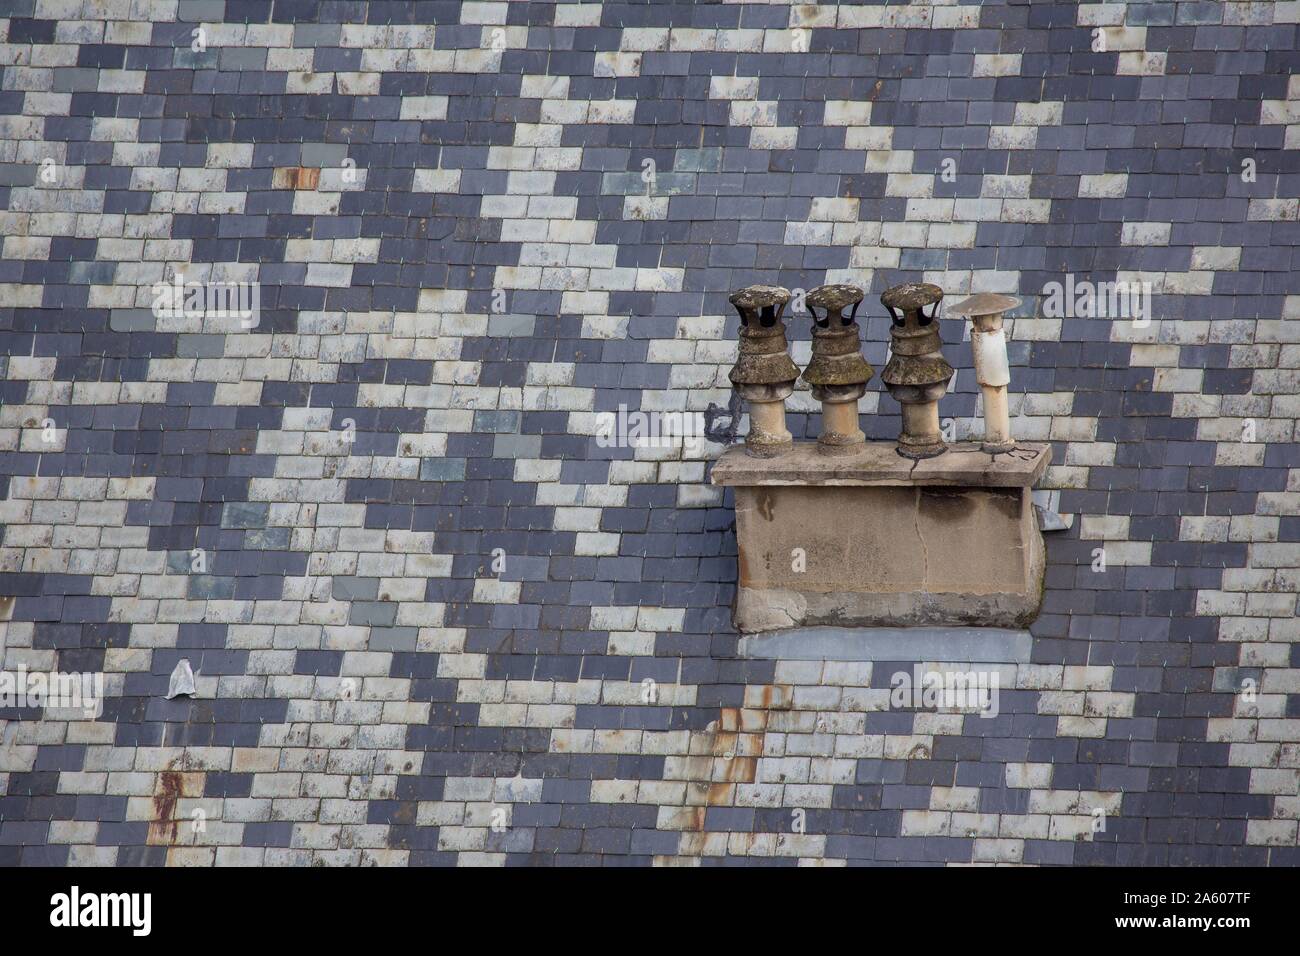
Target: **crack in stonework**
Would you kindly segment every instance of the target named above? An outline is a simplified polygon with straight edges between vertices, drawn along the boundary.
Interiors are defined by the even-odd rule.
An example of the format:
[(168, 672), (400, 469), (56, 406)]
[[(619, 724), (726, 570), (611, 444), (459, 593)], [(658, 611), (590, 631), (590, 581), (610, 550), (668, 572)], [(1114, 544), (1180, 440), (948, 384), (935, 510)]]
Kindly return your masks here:
[(921, 583), (921, 590), (925, 593), (929, 578), (928, 550), (921, 531), (920, 518), (920, 512), (922, 501), (922, 488), (916, 487), (916, 501), (914, 511), (914, 523), (923, 561), (923, 569)]

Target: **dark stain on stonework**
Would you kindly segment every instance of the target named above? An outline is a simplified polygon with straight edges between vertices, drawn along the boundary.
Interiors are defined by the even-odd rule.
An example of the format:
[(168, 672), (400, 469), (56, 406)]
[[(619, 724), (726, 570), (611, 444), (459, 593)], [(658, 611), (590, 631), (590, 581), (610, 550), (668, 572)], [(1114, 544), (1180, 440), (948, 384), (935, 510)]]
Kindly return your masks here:
[[(924, 488), (920, 490), (922, 506), (928, 513), (941, 520), (957, 520), (970, 513), (973, 503), (965, 489), (951, 488)], [(1020, 513), (1021, 498), (1018, 489), (1006, 489), (986, 488), (981, 490), (981, 501), (1011, 517), (1017, 517)]]
[(705, 424), (705, 435), (712, 442), (724, 445), (734, 444), (737, 440), (742, 412), (743, 399), (734, 389), (729, 398), (728, 406), (725, 410), (712, 402), (704, 412)]

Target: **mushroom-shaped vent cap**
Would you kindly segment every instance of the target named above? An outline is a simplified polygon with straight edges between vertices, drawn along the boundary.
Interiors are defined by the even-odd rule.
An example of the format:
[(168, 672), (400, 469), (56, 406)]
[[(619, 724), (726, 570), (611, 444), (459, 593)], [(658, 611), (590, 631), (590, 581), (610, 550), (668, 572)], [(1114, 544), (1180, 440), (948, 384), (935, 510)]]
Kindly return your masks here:
[(774, 307), (787, 304), (791, 298), (791, 293), (784, 287), (755, 285), (744, 288), (732, 294), (729, 298), (729, 302), (738, 309), (743, 311)]
[(999, 314), (1012, 310), (1021, 304), (1021, 300), (1013, 296), (996, 293), (977, 293), (955, 305), (949, 307), (950, 311), (956, 314), (972, 317)]
[(804, 300), (808, 306), (824, 309), (831, 313), (840, 312), (850, 306), (859, 304), (864, 297), (864, 292), (860, 287), (850, 284), (835, 284), (819, 286), (810, 291)]
[(739, 311), (742, 326), (747, 328), (756, 326), (771, 327), (778, 325), (785, 306), (791, 299), (791, 293), (783, 287), (754, 285), (744, 288), (734, 293), (729, 298), (729, 302)]
[(903, 312), (917, 311), (925, 306), (937, 303), (943, 298), (943, 291), (936, 285), (928, 283), (905, 283), (887, 289), (881, 296), (881, 302), (888, 309), (896, 309)]

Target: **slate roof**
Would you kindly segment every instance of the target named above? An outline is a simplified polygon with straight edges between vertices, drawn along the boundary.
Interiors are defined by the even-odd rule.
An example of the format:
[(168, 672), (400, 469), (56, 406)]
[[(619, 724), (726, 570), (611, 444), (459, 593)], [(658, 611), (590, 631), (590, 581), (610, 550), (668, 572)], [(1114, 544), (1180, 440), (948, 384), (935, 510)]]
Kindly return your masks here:
[[(5, 668), (103, 672), (107, 698), (98, 720), (0, 710), (0, 864), (947, 864), (1297, 864), (1300, 809), (1300, 371), (1298, 2), (928, 4), (348, 2), (12, 0), (0, 25), (0, 590)], [(901, 280), (1017, 295), (1025, 302), (1010, 324), (1014, 433), (1053, 444), (1046, 483), (1075, 527), (1048, 538), (1047, 590), (1029, 664), (1010, 668), (997, 718), (889, 707), (891, 664), (740, 659), (728, 614), (736, 577), (730, 500), (706, 482), (706, 462), (745, 431), (727, 383), (739, 320), (725, 298), (745, 284), (861, 283), (867, 360), (884, 366), (887, 321), (877, 295)], [(701, 452), (600, 447), (596, 415), (619, 407), (703, 413), (712, 439)], [(257, 325), (155, 315), (153, 287), (178, 271), (188, 280), (258, 283)], [(1074, 281), (1151, 283), (1151, 322), (1045, 315), (1049, 285)], [(945, 351), (958, 376), (940, 411), (962, 437), (976, 428), (976, 384), (959, 322), (944, 322)], [(874, 381), (861, 405), (868, 439), (895, 437), (899, 410)], [(792, 431), (813, 439), (820, 419), (805, 386), (790, 401)], [(194, 664), (199, 698), (162, 699), (180, 658)], [(791, 320), (796, 362), (808, 361), (807, 316)]]

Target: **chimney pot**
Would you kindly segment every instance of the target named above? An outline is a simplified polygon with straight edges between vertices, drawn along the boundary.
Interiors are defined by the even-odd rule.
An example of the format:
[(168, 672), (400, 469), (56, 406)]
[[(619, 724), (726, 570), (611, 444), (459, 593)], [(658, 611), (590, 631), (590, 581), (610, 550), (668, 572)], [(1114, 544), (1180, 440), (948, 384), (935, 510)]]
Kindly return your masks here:
[(813, 396), (823, 404), (822, 432), (818, 440), (818, 452), (829, 455), (851, 455), (862, 449), (866, 437), (858, 425), (858, 402), (875, 371), (861, 354), (859, 327), (855, 321), (856, 311), (864, 296), (863, 290), (855, 285), (840, 284), (821, 286), (810, 291), (805, 300), (813, 319), (812, 359), (801, 377), (811, 386)]
[(771, 286), (750, 286), (734, 293), (728, 300), (737, 308), (741, 319), (739, 357), (728, 375), (737, 393), (750, 404), (750, 429), (746, 439), (746, 449), (755, 457), (775, 457), (791, 450), (793, 439), (785, 424), (784, 400), (792, 393), (799, 372), (789, 355), (782, 314), (791, 297), (787, 289)]
[(971, 339), (976, 378), (981, 388), (983, 399), (985, 435), (981, 450), (995, 454), (1012, 450), (1016, 445), (1011, 435), (1008, 397), (1009, 365), (1002, 314), (1020, 305), (1020, 300), (1014, 297), (995, 293), (980, 293), (971, 296), (951, 308), (956, 314), (968, 316), (972, 322)]
[[(937, 315), (943, 292), (938, 286), (927, 283), (905, 283), (886, 290), (881, 296), (881, 301), (891, 315), (891, 356), (881, 377), (891, 394), (903, 407), (903, 425), (898, 447), (898, 453), (913, 460), (933, 457), (947, 451), (939, 426), (938, 401), (945, 393), (955, 371), (942, 355)], [(932, 307), (929, 316), (924, 311), (927, 306)]]

